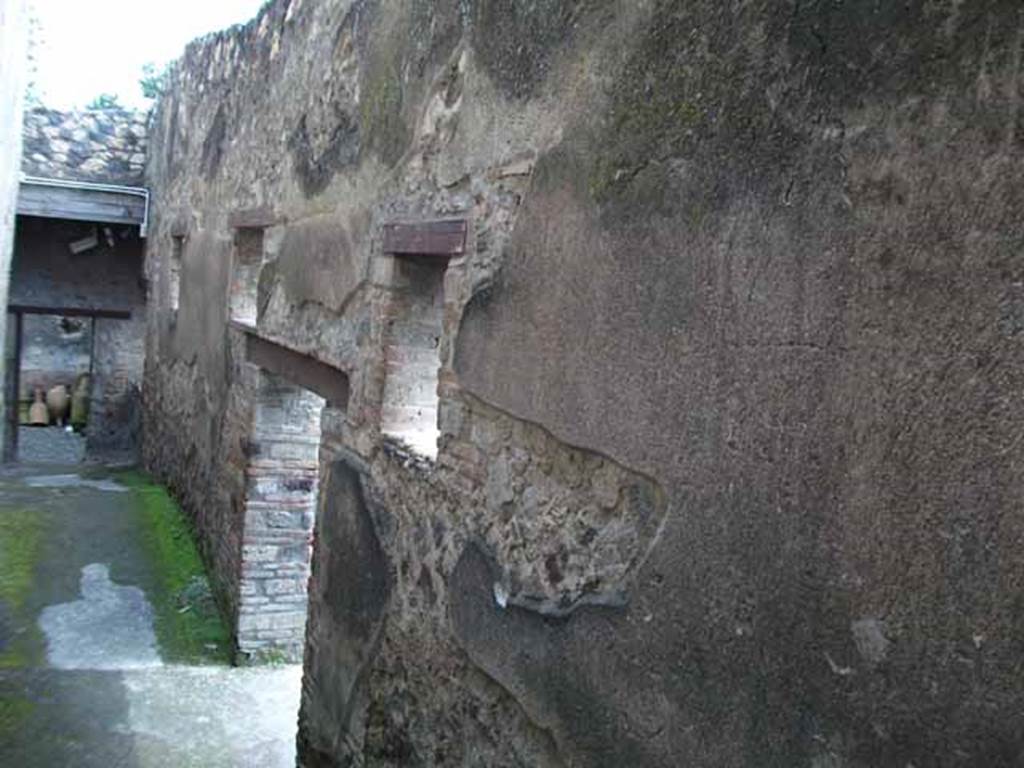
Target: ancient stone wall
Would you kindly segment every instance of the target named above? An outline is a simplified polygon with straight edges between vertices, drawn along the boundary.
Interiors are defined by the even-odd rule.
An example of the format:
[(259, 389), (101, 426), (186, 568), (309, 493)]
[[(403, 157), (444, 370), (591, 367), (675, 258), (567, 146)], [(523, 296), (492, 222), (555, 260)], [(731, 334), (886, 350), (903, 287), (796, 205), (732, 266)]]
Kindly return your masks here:
[(94, 456), (118, 455), (137, 458), (142, 439), (142, 381), (145, 351), (144, 341), (145, 321), (141, 306), (137, 305), (130, 320), (100, 318), (96, 320), (92, 389), (88, 427), (86, 433), (86, 451)]
[[(565, 2), (277, 0), (249, 24), (190, 45), (155, 113), (147, 174), (156, 200), (146, 271), (154, 285), (168, 282), (182, 241), (180, 307), (149, 307), (146, 386), (146, 462), (178, 490), (195, 519), (230, 605), (244, 564), (244, 450), (255, 395), (229, 324), (238, 228), (263, 228), (264, 251), (257, 283), (257, 334), (348, 373), (352, 393), (344, 409), (324, 408), (299, 745), (304, 765), (758, 766), (1015, 765), (1024, 753), (1024, 702), (1015, 673), (1024, 621), (1015, 596), (1024, 573), (1020, 548), (1022, 335), (1024, 122), (1020, 108), (1023, 22), (1017, 2), (864, 4), (753, 3), (733, 8), (714, 1)], [(386, 424), (424, 376), (388, 381), (425, 361), (405, 340), (436, 329), (439, 304), (436, 459)], [(439, 281), (409, 280), (407, 264), (435, 264), (427, 235), (423, 253), (385, 249), (387, 223), (467, 220), (466, 248), (445, 261)], [(429, 283), (429, 303), (408, 290)]]

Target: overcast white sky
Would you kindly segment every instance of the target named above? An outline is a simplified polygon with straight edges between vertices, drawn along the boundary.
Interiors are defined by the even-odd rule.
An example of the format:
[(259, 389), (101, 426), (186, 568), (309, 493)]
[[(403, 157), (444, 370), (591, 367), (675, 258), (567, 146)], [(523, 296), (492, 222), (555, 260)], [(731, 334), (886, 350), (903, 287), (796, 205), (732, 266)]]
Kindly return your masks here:
[(83, 106), (100, 93), (114, 93), (124, 105), (147, 106), (138, 83), (144, 63), (152, 62), (162, 65), (178, 57), (188, 42), (198, 36), (251, 19), (263, 4), (263, 0), (30, 0), (41, 27), (37, 50), (37, 89), (45, 105), (60, 108)]

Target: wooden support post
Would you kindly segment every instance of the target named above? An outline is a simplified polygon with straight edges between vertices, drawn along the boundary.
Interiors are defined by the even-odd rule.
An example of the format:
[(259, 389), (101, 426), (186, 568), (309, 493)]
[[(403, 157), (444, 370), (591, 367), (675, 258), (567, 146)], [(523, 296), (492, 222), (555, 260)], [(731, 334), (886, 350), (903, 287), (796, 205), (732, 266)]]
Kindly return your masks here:
[(96, 322), (97, 318), (94, 314), (91, 318), (90, 341), (89, 373), (90, 379), (90, 389), (92, 384), (92, 378), (94, 371), (94, 364), (96, 344)]
[(14, 352), (11, 376), (12, 386), (9, 395), (11, 401), (9, 405), (9, 437), (4, 448), (4, 461), (9, 463), (17, 460), (18, 452), (18, 441), (20, 422), (20, 373), (22, 353), (23, 317), (22, 312), (14, 312)]

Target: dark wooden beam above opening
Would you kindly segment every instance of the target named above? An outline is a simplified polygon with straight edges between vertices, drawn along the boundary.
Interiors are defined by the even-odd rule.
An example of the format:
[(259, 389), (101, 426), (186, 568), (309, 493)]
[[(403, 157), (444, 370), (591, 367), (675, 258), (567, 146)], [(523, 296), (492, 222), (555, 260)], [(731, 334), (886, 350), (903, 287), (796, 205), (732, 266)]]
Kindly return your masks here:
[(9, 313), (28, 315), (51, 315), (67, 317), (88, 317), (102, 319), (108, 319), (129, 320), (132, 315), (130, 310), (101, 309), (97, 308), (41, 306), (31, 305), (9, 304), (7, 309)]
[(284, 222), (283, 217), (271, 208), (266, 206), (239, 210), (229, 213), (228, 222), (229, 227), (237, 229), (255, 229), (275, 226)]
[(393, 223), (384, 225), (383, 252), (397, 255), (420, 256), (455, 257), (463, 255), (465, 251), (468, 227), (467, 221), (463, 219), (412, 223)]
[(323, 397), (330, 407), (347, 408), (349, 396), (349, 378), (345, 372), (311, 357), (259, 336), (254, 328), (238, 323), (231, 323), (232, 327), (244, 333), (246, 337), (246, 356), (248, 362)]

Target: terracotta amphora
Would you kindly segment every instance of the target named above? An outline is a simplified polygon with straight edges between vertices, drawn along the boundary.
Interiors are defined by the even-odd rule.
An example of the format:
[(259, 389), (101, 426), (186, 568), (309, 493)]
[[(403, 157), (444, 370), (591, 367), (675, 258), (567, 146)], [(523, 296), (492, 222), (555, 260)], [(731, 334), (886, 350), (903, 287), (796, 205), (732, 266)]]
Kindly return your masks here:
[(46, 404), (49, 410), (51, 421), (55, 422), (62, 425), (67, 417), (70, 404), (70, 399), (66, 385), (62, 384), (58, 384), (50, 389), (47, 393), (46, 398)]
[(87, 423), (89, 414), (91, 381), (89, 374), (82, 374), (77, 378), (71, 398), (70, 422), (77, 432), (84, 429)]
[(48, 408), (44, 400), (44, 394), (41, 388), (35, 389), (35, 399), (29, 410), (29, 424), (33, 426), (48, 426), (50, 421)]

